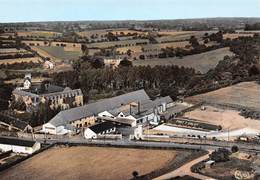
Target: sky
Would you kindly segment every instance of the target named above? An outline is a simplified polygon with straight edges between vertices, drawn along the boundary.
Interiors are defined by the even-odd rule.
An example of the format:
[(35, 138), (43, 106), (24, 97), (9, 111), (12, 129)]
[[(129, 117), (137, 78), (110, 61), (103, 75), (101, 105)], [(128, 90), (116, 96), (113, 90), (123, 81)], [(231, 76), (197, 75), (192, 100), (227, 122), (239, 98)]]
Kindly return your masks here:
[(40, 21), (64, 21), (87, 20), (144, 20), (167, 19), (205, 18), (208, 17), (260, 17), (260, 0), (0, 0), (0, 22), (17, 22)]

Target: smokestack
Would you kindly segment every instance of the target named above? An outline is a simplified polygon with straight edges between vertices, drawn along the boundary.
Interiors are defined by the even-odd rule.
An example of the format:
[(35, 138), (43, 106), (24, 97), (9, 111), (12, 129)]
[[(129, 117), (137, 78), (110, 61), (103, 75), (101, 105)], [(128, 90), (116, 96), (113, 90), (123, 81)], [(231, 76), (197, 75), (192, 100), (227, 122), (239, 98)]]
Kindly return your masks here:
[(140, 101), (138, 101), (138, 114), (140, 114)]

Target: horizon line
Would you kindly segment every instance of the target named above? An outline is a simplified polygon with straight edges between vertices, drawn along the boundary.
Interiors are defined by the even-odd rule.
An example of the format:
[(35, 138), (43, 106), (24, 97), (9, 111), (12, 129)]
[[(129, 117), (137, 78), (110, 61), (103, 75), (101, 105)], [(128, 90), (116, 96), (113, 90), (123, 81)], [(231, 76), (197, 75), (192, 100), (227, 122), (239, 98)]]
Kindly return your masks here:
[(239, 17), (229, 16), (221, 16), (215, 17), (211, 16), (213, 17), (204, 17), (186, 18), (179, 18), (173, 19), (175, 18), (155, 19), (113, 19), (93, 20), (95, 19), (91, 20), (43, 20), (21, 21), (16, 21), (0, 22), (0, 24), (8, 24), (15, 23), (13, 24), (24, 23), (41, 23), (64, 22), (99, 22), (103, 22), (116, 21), (114, 22), (133, 21), (139, 22), (146, 21), (169, 21), (186, 20), (195, 20), (212, 19), (222, 19), (220, 18), (226, 19), (230, 18), (237, 19), (259, 19), (260, 21), (260, 15), (259, 17), (253, 16), (243, 16)]

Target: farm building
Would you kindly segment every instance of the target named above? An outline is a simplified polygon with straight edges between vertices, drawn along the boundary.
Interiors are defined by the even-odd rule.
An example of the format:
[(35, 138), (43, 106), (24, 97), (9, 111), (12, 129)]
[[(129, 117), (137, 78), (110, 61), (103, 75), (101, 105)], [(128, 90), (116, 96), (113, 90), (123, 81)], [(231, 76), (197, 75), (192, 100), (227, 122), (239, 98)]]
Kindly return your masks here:
[(103, 135), (115, 132), (116, 128), (114, 124), (110, 122), (101, 122), (103, 123), (96, 124), (86, 128), (84, 131), (84, 137), (87, 139), (96, 139), (100, 134), (100, 136)]
[(121, 58), (108, 58), (110, 59), (106, 58), (104, 59), (103, 60), (103, 61), (105, 65), (105, 66), (112, 67), (113, 68), (118, 67), (118, 66), (122, 60)]
[(18, 119), (11, 116), (9, 116), (1, 112), (0, 115), (0, 126), (5, 127), (3, 128), (8, 128), (9, 131), (13, 130), (17, 131), (28, 132), (32, 131), (32, 128), (28, 123)]
[(43, 66), (44, 66), (45, 69), (53, 69), (54, 68), (54, 64), (53, 63), (49, 61), (45, 61)]
[(79, 107), (63, 111), (59, 113), (52, 119), (47, 123), (43, 125), (43, 131), (47, 133), (54, 134), (64, 134), (75, 131), (75, 129), (80, 129), (84, 127), (87, 127), (96, 123), (96, 121), (109, 121), (114, 123), (133, 127), (140, 123), (147, 123), (158, 124), (160, 119), (160, 114), (166, 111), (170, 107), (172, 106), (172, 100), (170, 97), (166, 97), (162, 98), (152, 101), (149, 97), (144, 90), (139, 90), (133, 92), (118, 96), (98, 101), (94, 103), (89, 104)]
[(39, 142), (26, 140), (17, 139), (4, 137), (0, 137), (0, 150), (5, 152), (9, 151), (13, 151), (14, 153), (18, 153), (31, 154), (40, 149), (41, 148), (41, 144)]
[(81, 90), (77, 89), (73, 90), (67, 87), (65, 88), (49, 84), (49, 83), (38, 85), (32, 86), (31, 83), (31, 78), (30, 76), (26, 76), (24, 81), (24, 85), (25, 86), (16, 88), (12, 93), (13, 97), (13, 101), (16, 103), (25, 103), (26, 107), (26, 111), (31, 112), (37, 109), (40, 103), (48, 104), (51, 109), (56, 109), (60, 108), (62, 109), (66, 109), (83, 105), (83, 95)]

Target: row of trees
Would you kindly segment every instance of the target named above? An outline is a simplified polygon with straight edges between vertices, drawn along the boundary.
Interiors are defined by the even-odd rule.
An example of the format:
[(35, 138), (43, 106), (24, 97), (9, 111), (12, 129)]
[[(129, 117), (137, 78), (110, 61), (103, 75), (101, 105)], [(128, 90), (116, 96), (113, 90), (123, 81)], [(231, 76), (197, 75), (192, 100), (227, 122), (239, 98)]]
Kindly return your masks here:
[[(194, 69), (175, 66), (157, 66), (153, 68), (149, 66), (145, 67), (141, 67), (123, 66), (123, 65), (119, 68), (114, 69), (108, 68), (95, 68), (88, 62), (79, 62), (74, 65), (74, 71), (55, 74), (53, 78), (55, 83), (60, 84), (66, 85), (75, 88), (81, 88), (85, 96), (86, 100), (89, 99), (88, 95), (91, 90), (96, 90), (100, 93), (107, 92), (112, 92), (118, 90), (134, 90), (143, 88), (149, 90), (157, 89), (157, 90), (165, 95), (170, 95), (174, 98), (176, 98), (176, 89), (185, 87), (186, 83), (196, 74)], [(167, 94), (165, 91), (167, 89), (173, 94)]]
[(9, 59), (24, 58), (30, 58), (34, 57), (34, 54), (28, 53), (18, 53), (14, 54), (10, 54), (0, 55), (0, 60)]

